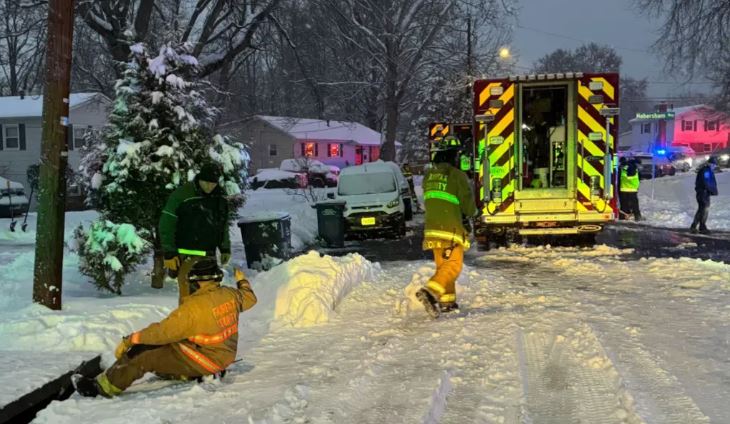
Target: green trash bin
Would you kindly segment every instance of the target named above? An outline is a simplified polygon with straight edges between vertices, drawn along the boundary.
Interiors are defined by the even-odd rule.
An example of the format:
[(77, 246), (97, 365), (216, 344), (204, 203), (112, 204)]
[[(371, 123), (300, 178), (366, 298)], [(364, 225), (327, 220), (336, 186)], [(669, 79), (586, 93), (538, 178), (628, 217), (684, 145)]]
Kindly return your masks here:
[(248, 267), (252, 269), (267, 270), (278, 263), (290, 258), (291, 252), (291, 219), (288, 214), (280, 212), (265, 213), (242, 216), (238, 223), (241, 233)]
[(317, 210), (318, 233), (320, 238), (326, 243), (327, 247), (339, 248), (344, 247), (345, 231), (344, 211), (346, 205), (346, 201), (331, 200), (319, 202), (312, 206)]

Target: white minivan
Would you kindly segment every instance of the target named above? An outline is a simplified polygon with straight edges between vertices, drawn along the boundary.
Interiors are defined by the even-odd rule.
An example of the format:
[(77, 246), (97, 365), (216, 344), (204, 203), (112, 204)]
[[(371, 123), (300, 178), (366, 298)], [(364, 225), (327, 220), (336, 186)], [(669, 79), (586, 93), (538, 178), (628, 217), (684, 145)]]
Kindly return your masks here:
[(345, 228), (347, 236), (375, 236), (382, 235), (396, 237), (405, 236), (407, 215), (406, 202), (410, 200), (410, 189), (405, 178), (397, 165), (392, 162), (379, 161), (346, 168), (341, 171), (337, 187), (336, 198), (346, 202), (344, 214), (345, 218)]

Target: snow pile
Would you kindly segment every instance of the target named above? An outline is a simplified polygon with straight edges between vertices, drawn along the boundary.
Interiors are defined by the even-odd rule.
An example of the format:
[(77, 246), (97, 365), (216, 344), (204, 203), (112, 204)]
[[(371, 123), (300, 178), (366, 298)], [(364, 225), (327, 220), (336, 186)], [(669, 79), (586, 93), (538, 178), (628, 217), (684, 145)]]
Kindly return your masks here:
[(283, 180), (292, 179), (296, 179), (298, 175), (297, 173), (288, 171), (284, 171), (274, 168), (267, 168), (263, 169), (260, 169), (254, 177), (259, 181)]
[[(683, 174), (655, 179), (653, 183), (649, 180), (642, 180), (639, 193), (642, 216), (646, 219), (646, 224), (663, 227), (688, 228), (692, 223), (697, 207), (694, 188), (696, 172), (689, 172)], [(711, 197), (711, 206), (709, 211), (708, 228), (720, 230), (730, 230), (730, 172), (716, 173), (719, 195)]]
[(258, 275), (254, 289), (264, 288), (265, 291), (278, 286), (273, 317), (281, 324), (294, 327), (305, 327), (328, 322), (334, 314), (339, 304), (354, 288), (363, 282), (375, 280), (380, 271), (379, 265), (371, 263), (357, 253), (339, 258), (327, 256), (320, 257), (319, 253), (312, 251), (306, 255), (300, 256), (267, 272)]

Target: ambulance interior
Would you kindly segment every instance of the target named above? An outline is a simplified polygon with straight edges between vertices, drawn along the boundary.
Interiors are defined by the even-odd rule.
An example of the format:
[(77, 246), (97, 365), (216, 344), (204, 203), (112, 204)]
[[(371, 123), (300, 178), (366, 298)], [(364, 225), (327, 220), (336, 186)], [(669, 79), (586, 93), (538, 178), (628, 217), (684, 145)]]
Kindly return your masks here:
[(567, 143), (566, 134), (568, 89), (568, 85), (522, 87), (521, 143), (522, 158), (521, 162), (522, 172), (522, 189), (566, 188), (566, 149)]

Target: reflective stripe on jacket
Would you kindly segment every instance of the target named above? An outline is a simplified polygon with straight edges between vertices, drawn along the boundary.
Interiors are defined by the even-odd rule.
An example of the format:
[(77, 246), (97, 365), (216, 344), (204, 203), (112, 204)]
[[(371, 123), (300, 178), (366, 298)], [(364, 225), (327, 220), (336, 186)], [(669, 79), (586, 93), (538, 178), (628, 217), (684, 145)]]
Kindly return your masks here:
[(455, 167), (445, 163), (440, 163), (433, 166), (426, 174), (423, 181), (425, 208), (425, 224), (423, 248), (427, 250), (438, 248), (447, 248), (457, 244), (469, 248), (468, 234), (462, 225), (462, 216), (471, 217), (475, 216), (477, 211), (470, 184), (466, 175)]

